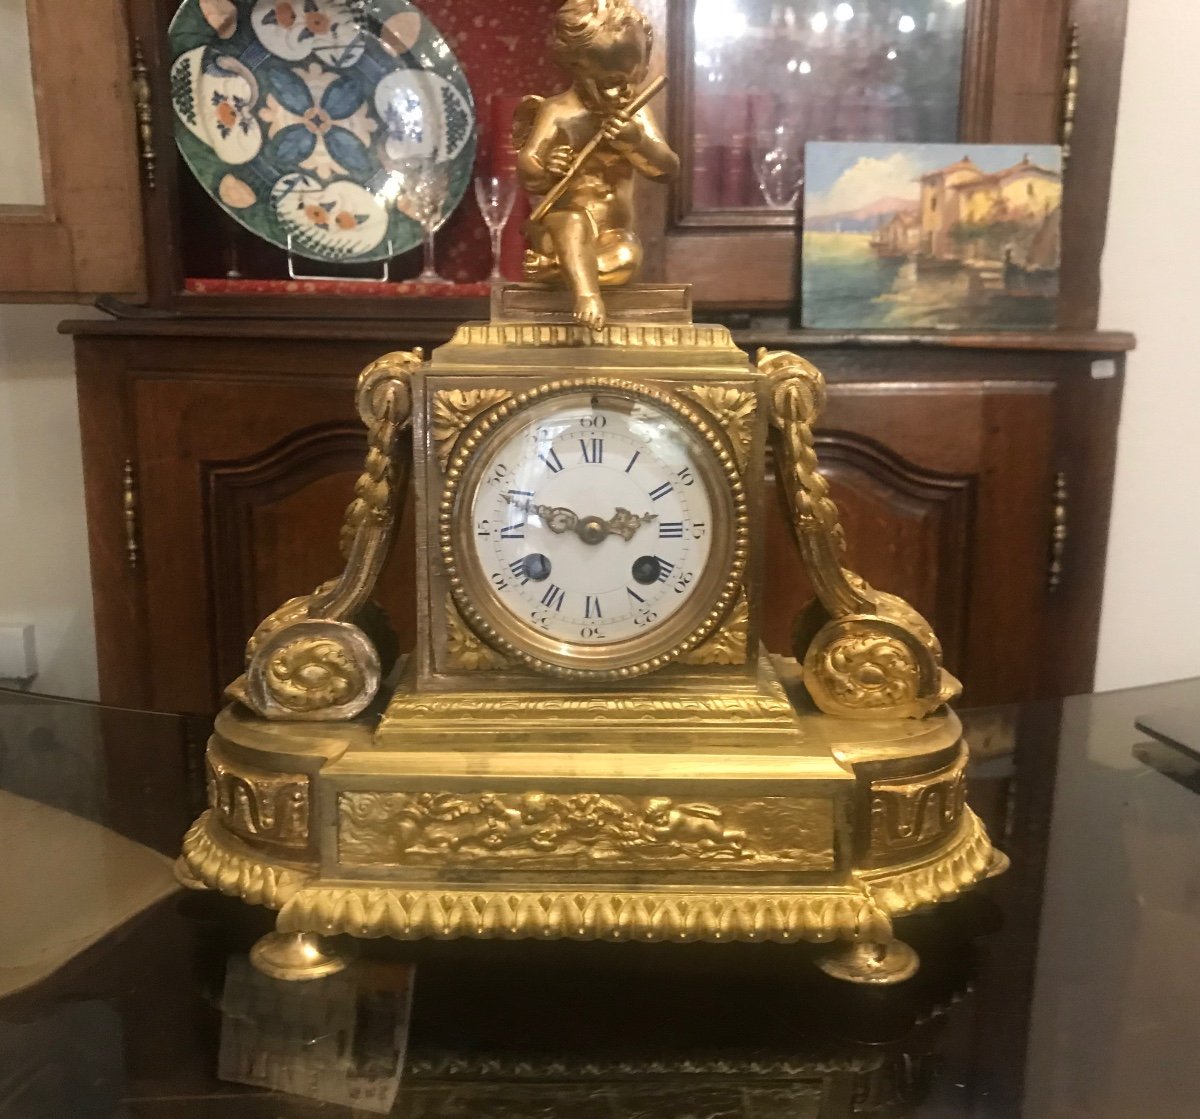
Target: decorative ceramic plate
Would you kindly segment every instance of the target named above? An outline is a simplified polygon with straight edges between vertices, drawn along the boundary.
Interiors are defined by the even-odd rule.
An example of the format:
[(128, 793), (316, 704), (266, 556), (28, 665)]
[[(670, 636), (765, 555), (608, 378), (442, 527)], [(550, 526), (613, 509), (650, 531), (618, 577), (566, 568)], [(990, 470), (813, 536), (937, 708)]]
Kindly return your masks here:
[(310, 258), (329, 262), (376, 261), (400, 254), (420, 243), (423, 233), (408, 199), (409, 186), (434, 164), (447, 180), (443, 219), (458, 205), (470, 180), (475, 150), (475, 123), (472, 96), (457, 61), (437, 29), (407, 0), (184, 0), (168, 28), (172, 61), (170, 80), (177, 143), (190, 169), (223, 209), (248, 229), (277, 246)]

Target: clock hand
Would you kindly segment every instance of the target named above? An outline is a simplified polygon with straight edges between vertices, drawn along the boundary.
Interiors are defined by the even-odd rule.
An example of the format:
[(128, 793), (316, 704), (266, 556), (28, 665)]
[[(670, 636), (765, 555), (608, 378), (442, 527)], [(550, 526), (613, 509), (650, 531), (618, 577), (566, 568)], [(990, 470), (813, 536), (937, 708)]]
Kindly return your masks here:
[(620, 535), (626, 542), (631, 540), (641, 525), (657, 520), (657, 515), (649, 513), (639, 516), (622, 507), (618, 507), (613, 517), (605, 523), (606, 531)]
[(546, 527), (556, 534), (561, 534), (574, 530), (580, 522), (579, 516), (568, 508), (534, 504), (530, 500), (516, 496), (509, 492), (504, 495), (507, 502), (515, 508), (527, 514), (532, 514), (540, 518)]

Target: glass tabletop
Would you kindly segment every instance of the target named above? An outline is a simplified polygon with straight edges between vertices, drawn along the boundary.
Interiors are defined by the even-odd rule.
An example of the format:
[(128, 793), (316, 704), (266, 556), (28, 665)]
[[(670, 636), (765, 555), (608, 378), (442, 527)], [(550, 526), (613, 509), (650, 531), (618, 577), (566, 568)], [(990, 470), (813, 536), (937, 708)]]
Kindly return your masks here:
[(1200, 1021), (1200, 966), (1190, 958), (1200, 932), (1200, 802), (1184, 780), (1143, 765), (1135, 720), (1197, 706), (1200, 681), (964, 714), (972, 744), (971, 800), (1014, 865), (976, 893), (897, 925), (924, 960), (916, 978), (890, 989), (850, 988), (821, 974), (808, 945), (674, 945), (507, 941), (361, 942), (355, 964), (340, 974), (300, 984), (270, 980), (248, 966), (247, 949), (271, 924), (272, 914), (219, 895), (180, 889), (170, 869), (181, 836), (203, 801), (205, 721), (0, 692), (0, 1074), (0, 1118), (234, 1119), (369, 1115), (563, 1119), (764, 1119), (869, 1116), (1131, 1119), (1195, 1112), (1191, 1059)]

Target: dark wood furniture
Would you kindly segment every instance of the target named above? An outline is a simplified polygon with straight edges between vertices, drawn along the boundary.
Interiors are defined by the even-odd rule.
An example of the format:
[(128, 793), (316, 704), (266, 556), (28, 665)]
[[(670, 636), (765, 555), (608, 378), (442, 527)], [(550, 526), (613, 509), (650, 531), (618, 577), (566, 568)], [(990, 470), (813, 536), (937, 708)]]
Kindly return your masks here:
[[(352, 384), (358, 370), (384, 350), (441, 341), (437, 328), (417, 325), (126, 320), (75, 324), (102, 692), (107, 702), (176, 710), (207, 711), (240, 669), (244, 641), (257, 622), (289, 596), (307, 592), (340, 569), (336, 532), (364, 451), (363, 431), (353, 409)], [(1088, 690), (1092, 680), (1123, 352), (1131, 341), (1122, 335), (872, 337), (852, 340), (812, 333), (780, 336), (761, 330), (738, 333), (741, 344), (790, 345), (820, 364), (833, 385), (819, 449), (847, 523), (851, 565), (876, 584), (906, 596), (933, 621), (946, 646), (947, 664), (966, 680), (970, 702), (981, 704)], [(787, 650), (791, 621), (807, 597), (781, 513), (770, 524), (769, 600), (776, 607), (767, 637), (771, 649)], [(383, 597), (406, 645), (413, 635), (411, 524), (401, 534)], [(1055, 531), (1067, 532), (1056, 579), (1051, 578)]]

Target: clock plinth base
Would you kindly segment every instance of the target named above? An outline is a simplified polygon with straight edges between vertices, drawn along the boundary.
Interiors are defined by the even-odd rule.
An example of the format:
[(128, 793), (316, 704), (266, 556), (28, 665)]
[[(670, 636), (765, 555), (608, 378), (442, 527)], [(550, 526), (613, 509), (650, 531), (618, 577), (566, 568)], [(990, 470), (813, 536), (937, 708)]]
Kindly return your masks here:
[[(980, 824), (961, 799), (965, 748), (957, 718), (947, 710), (925, 720), (844, 721), (820, 714), (799, 700), (795, 662), (764, 660), (757, 688), (726, 696), (655, 691), (609, 696), (540, 693), (537, 704), (470, 693), (397, 694), (385, 717), (339, 725), (268, 722), (235, 705), (222, 712), (208, 750), (210, 805), (184, 841), (187, 872), (208, 886), (279, 910), (278, 932), (407, 939), (469, 937), (655, 940), (863, 942), (880, 967), (830, 966), (842, 978), (860, 982), (898, 981), (910, 956), (894, 944), (891, 919), (949, 897), (1004, 868)], [(595, 703), (605, 704), (610, 717), (596, 719)]]
[[(692, 323), (691, 284), (651, 284), (643, 283), (608, 289), (604, 294), (606, 317), (610, 323), (618, 325), (633, 323)], [(493, 285), (491, 297), (491, 322), (496, 323), (529, 323), (574, 325), (574, 294), (565, 288), (531, 283), (499, 283)]]

